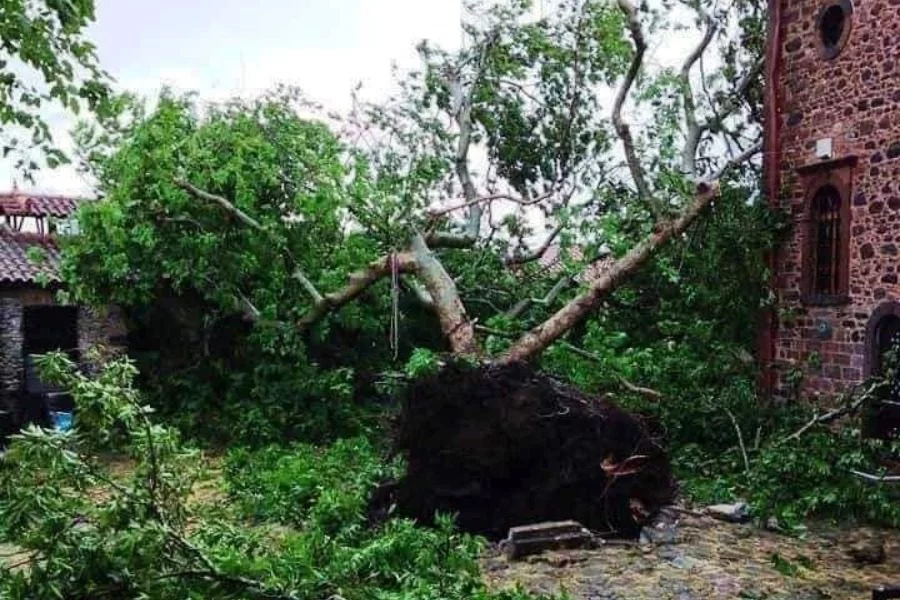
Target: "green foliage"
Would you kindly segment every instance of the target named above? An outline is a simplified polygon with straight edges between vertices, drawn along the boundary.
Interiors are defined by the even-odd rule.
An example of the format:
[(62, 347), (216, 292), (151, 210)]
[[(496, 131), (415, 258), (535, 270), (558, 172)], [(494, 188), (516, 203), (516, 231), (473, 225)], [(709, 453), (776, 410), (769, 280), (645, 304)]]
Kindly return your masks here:
[(407, 376), (414, 379), (435, 373), (440, 369), (441, 365), (439, 358), (435, 353), (429, 350), (421, 348), (415, 349), (407, 362), (405, 371)]
[(900, 525), (900, 495), (888, 484), (874, 484), (852, 475), (851, 470), (866, 472), (877, 471), (875, 467), (884, 457), (889, 446), (880, 441), (863, 439), (859, 430), (848, 424), (835, 432), (825, 431), (810, 432), (795, 443), (773, 443), (764, 447), (753, 461), (745, 485), (756, 510), (763, 515), (775, 515), (781, 523), (793, 525), (810, 516), (875, 523), (896, 527)]
[(348, 598), (485, 598), (489, 596), (483, 586), (475, 559), (482, 548), (479, 539), (455, 533), (450, 518), (440, 518), (435, 529), (422, 529), (405, 520), (391, 520), (376, 529), (367, 528), (365, 509), (370, 491), (384, 477), (397, 474), (398, 465), (385, 465), (370, 443), (361, 438), (340, 441), (327, 448), (299, 445), (287, 448), (273, 447), (256, 451), (236, 450), (228, 454), (225, 469), (229, 492), (240, 515), (255, 522), (268, 522), (292, 527), (280, 542), (281, 553), (270, 560), (263, 560), (256, 566), (260, 571), (271, 570), (290, 578), (292, 587), (304, 596), (323, 598), (332, 595)]
[(42, 114), (44, 107), (55, 104), (77, 113), (85, 106), (103, 116), (108, 93), (108, 76), (98, 67), (94, 45), (84, 38), (85, 28), (95, 19), (94, 0), (4, 0), (0, 14), (0, 38), (3, 42), (0, 52), (0, 121), (3, 131), (0, 143), (3, 159), (12, 153), (17, 154), (16, 169), (24, 169), (27, 177), (40, 166), (28, 153), (33, 149), (39, 149), (50, 169), (69, 160), (52, 142), (50, 129)]
[[(409, 521), (391, 520), (374, 530), (365, 526), (365, 503), (371, 489), (384, 475), (395, 473), (398, 465), (383, 465), (374, 448), (364, 438), (344, 440), (327, 449), (301, 445), (286, 449), (236, 450), (226, 460), (226, 475), (233, 505), (191, 499), (199, 476), (200, 454), (182, 446), (174, 430), (154, 424), (134, 385), (135, 367), (123, 359), (105, 364), (93, 380), (79, 373), (64, 355), (51, 355), (40, 360), (44, 375), (71, 390), (77, 406), (73, 430), (62, 433), (32, 427), (15, 437), (0, 467), (0, 516), (4, 540), (16, 544), (19, 559), (12, 564), (0, 560), (0, 596), (11, 600), (37, 598), (150, 598), (162, 600), (276, 598), (283, 599), (344, 597), (349, 600), (375, 598), (517, 599), (524, 594), (490, 594), (482, 583), (476, 560), (482, 546), (480, 540), (455, 532), (451, 521), (443, 517), (435, 529), (421, 529)], [(99, 460), (96, 453), (114, 448), (131, 459), (125, 464)]]
[[(585, 388), (606, 393), (613, 390), (619, 403), (648, 417), (672, 456), (684, 493), (698, 503), (721, 502), (742, 498), (750, 502), (758, 518), (776, 517), (783, 526), (792, 527), (811, 517), (854, 519), (894, 525), (900, 523), (897, 494), (889, 485), (874, 485), (850, 474), (853, 469), (870, 473), (889, 451), (882, 442), (861, 438), (857, 419), (834, 431), (819, 427), (790, 442), (782, 441), (812, 418), (811, 410), (802, 403), (774, 404), (759, 397), (756, 364), (753, 357), (761, 310), (768, 305), (766, 253), (779, 238), (785, 224), (762, 206), (733, 195), (714, 205), (707, 219), (691, 228), (685, 239), (666, 247), (647, 267), (612, 294), (604, 312), (591, 319), (568, 338), (593, 356), (589, 359), (560, 344), (543, 356), (543, 365)], [(629, 248), (631, 231), (612, 220), (609, 238)], [(621, 379), (658, 391), (662, 398), (649, 398), (627, 391)], [(748, 456), (749, 469), (745, 466), (738, 440), (738, 428)]]
[[(594, 355), (593, 359), (579, 357), (561, 345), (544, 356), (544, 364), (582, 387), (607, 391), (621, 388), (620, 377), (660, 391), (666, 398), (684, 398), (684, 405), (672, 409), (672, 418), (684, 417), (678, 424), (666, 418), (671, 443), (691, 440), (694, 420), (718, 412), (719, 396), (724, 395), (744, 399), (753, 394), (755, 367), (750, 351), (755, 345), (761, 311), (768, 303), (767, 287), (769, 274), (765, 261), (765, 253), (774, 245), (784, 227), (766, 206), (748, 200), (749, 190), (733, 189), (710, 209), (706, 219), (692, 227), (683, 238), (668, 245), (649, 264), (606, 299), (604, 309), (569, 336), (571, 341)], [(630, 246), (637, 233), (620, 221), (610, 221), (606, 227), (615, 254)], [(671, 400), (647, 408), (658, 413), (670, 410)]]
[[(347, 164), (343, 147), (325, 125), (296, 116), (304, 100), (292, 90), (283, 89), (258, 100), (202, 107), (190, 98), (164, 95), (150, 115), (134, 106), (117, 134), (91, 147), (92, 166), (105, 192), (104, 202), (88, 204), (79, 213), (81, 234), (64, 240), (62, 271), (71, 299), (84, 303), (121, 306), (128, 316), (132, 333), (130, 346), (141, 367), (143, 387), (152, 391), (152, 403), (187, 431), (226, 442), (232, 438), (258, 444), (286, 438), (321, 440), (360, 432), (360, 411), (352, 405), (357, 373), (376, 370), (390, 359), (386, 343), (389, 293), (381, 286), (309, 334), (301, 334), (296, 323), (313, 304), (297, 272), (303, 272), (319, 289), (338, 289), (349, 271), (387, 249), (361, 232), (346, 231), (343, 213), (369, 185), (364, 165)], [(229, 200), (236, 210), (193, 197), (178, 184), (182, 179)]]
[[(102, 368), (95, 380), (79, 374), (68, 358), (61, 354), (42, 358), (41, 365), (47, 379), (70, 389), (79, 408), (72, 430), (60, 433), (31, 426), (13, 439), (0, 470), (0, 520), (5, 538), (17, 545), (28, 559), (24, 568), (0, 576), (0, 597), (13, 598), (143, 597), (171, 598), (170, 585), (156, 579), (170, 561), (185, 559), (185, 549), (172, 546), (183, 535), (189, 513), (185, 500), (195, 479), (198, 453), (182, 447), (176, 432), (149, 421), (150, 408), (141, 402), (133, 384), (134, 366), (124, 361), (113, 362)], [(123, 453), (133, 461), (127, 475), (114, 474), (96, 453), (112, 448)]]
[(256, 451), (239, 449), (229, 452), (225, 468), (229, 489), (245, 517), (254, 520), (271, 520), (300, 528), (323, 527), (329, 535), (334, 535), (337, 530), (351, 523), (359, 524), (364, 518), (367, 495), (376, 483), (400, 474), (399, 465), (387, 465), (365, 437), (340, 439), (326, 449), (304, 444), (287, 447), (273, 446)]

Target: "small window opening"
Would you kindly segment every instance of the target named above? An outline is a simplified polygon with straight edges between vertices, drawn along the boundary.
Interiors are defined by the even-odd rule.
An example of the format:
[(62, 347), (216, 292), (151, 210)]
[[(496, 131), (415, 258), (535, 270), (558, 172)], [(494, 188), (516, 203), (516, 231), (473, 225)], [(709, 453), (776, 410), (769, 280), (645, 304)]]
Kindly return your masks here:
[(835, 58), (840, 52), (848, 40), (851, 26), (851, 18), (853, 11), (852, 0), (838, 0), (832, 2), (824, 7), (819, 14), (817, 22), (817, 30), (819, 38), (818, 43), (822, 57), (827, 60)]
[(820, 26), (820, 30), (822, 41), (826, 47), (833, 48), (840, 44), (846, 22), (846, 16), (843, 9), (838, 5), (832, 5), (826, 9), (823, 14)]
[(841, 232), (841, 198), (839, 192), (834, 186), (829, 185), (820, 189), (815, 195), (812, 205), (814, 244), (813, 248), (814, 254), (813, 266), (814, 270), (813, 285), (813, 293), (823, 295), (837, 295), (840, 290)]

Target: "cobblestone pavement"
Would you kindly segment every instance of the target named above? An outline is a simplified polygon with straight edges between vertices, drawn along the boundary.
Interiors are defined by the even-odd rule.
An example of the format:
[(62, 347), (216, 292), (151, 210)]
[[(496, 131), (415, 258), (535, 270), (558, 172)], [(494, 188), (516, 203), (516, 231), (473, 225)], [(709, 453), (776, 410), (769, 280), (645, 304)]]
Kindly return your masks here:
[[(494, 550), (483, 559), (483, 570), (490, 586), (497, 588), (519, 585), (535, 593), (553, 594), (566, 593), (574, 600), (705, 600), (741, 598), (763, 600), (869, 599), (874, 586), (891, 584), (900, 585), (900, 531), (876, 531), (871, 529), (831, 530), (819, 527), (800, 539), (762, 530), (754, 526), (723, 523), (706, 517), (684, 515), (680, 519), (673, 536), (666, 543), (606, 546), (595, 550), (577, 550), (550, 552), (511, 563)], [(882, 564), (859, 566), (848, 552), (852, 545), (882, 537), (887, 558)]]

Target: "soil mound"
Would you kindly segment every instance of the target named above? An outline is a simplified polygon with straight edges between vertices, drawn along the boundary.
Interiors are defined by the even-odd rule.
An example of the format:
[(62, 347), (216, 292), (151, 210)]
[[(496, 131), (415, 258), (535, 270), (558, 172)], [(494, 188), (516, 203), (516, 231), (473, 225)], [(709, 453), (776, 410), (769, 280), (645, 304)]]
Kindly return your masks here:
[(406, 393), (395, 441), (395, 451), (404, 456), (408, 467), (405, 478), (381, 487), (372, 498), (371, 517), (376, 520), (385, 516), (392, 505), (394, 513), (428, 523), (437, 512), (455, 514), (460, 529), (495, 539), (505, 536), (510, 527), (543, 521), (574, 519), (600, 534), (635, 536), (643, 523), (674, 498), (677, 488), (666, 454), (650, 436), (641, 420), (601, 398), (586, 395), (523, 364), (474, 367), (450, 364), (435, 375), (416, 382)]

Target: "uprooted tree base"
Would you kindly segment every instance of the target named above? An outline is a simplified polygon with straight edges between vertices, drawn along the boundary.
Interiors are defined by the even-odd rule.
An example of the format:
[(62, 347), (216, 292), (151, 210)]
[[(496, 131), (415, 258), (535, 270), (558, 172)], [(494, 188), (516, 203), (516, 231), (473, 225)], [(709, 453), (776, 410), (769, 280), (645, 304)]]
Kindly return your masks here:
[(656, 510), (674, 499), (677, 487), (665, 452), (650, 436), (640, 420), (601, 398), (588, 396), (520, 363), (477, 367), (449, 365), (439, 373), (414, 383), (406, 395), (394, 447), (407, 461), (406, 477), (380, 488), (372, 498), (371, 508), (373, 519), (383, 518), (391, 505), (397, 514), (428, 523), (437, 512), (455, 514), (460, 529), (498, 539), (513, 526), (549, 520), (575, 519), (596, 532), (632, 537)]

